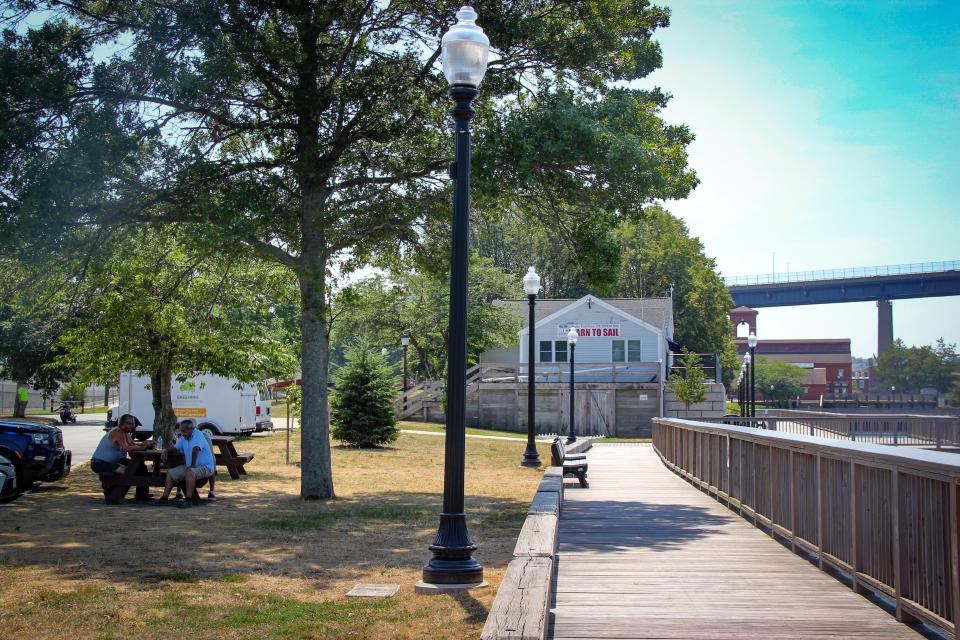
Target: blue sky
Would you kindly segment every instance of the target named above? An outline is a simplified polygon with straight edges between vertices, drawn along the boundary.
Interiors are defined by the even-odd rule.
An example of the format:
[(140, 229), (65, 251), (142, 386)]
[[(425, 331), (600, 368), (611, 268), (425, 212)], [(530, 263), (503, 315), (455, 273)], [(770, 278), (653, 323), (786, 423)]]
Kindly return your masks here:
[[(822, 2), (678, 0), (668, 4), (672, 11), (671, 26), (657, 35), (664, 51), (664, 66), (642, 84), (660, 86), (675, 96), (664, 117), (690, 125), (697, 137), (689, 157), (703, 182), (687, 200), (668, 203), (668, 208), (685, 220), (725, 275), (770, 273), (775, 256), (777, 272), (960, 259), (960, 2)], [(774, 338), (851, 337), (854, 356), (868, 356), (876, 350), (876, 311), (874, 302), (759, 310), (758, 333)], [(894, 302), (894, 334), (910, 344), (929, 344), (942, 335), (952, 342), (960, 342), (960, 297)]]

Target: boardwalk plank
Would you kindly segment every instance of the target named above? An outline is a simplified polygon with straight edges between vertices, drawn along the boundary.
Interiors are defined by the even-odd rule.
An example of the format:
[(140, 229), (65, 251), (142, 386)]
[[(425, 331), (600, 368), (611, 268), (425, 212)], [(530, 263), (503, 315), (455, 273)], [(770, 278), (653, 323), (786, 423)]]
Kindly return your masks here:
[(720, 639), (724, 640), (873, 638), (879, 640), (921, 638), (919, 633), (784, 547), (665, 468), (649, 445), (598, 445), (589, 453), (591, 489), (567, 489), (560, 521), (556, 580), (552, 599), (550, 636), (556, 640), (588, 639)]

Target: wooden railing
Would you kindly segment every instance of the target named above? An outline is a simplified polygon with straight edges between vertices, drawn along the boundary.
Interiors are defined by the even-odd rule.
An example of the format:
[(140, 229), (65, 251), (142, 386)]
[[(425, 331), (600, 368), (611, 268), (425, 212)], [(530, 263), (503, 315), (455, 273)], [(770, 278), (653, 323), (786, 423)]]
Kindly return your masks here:
[(934, 416), (895, 414), (843, 414), (779, 410), (766, 410), (763, 416), (752, 418), (731, 417), (703, 419), (707, 422), (720, 422), (733, 425), (814, 436), (849, 440), (858, 442), (899, 446), (932, 447), (937, 449), (960, 447), (960, 418), (953, 416)]
[(665, 465), (761, 527), (790, 543), (794, 551), (811, 553), (822, 568), (831, 567), (848, 575), (856, 592), (875, 592), (895, 600), (897, 618), (902, 621), (921, 620), (960, 640), (960, 533), (960, 459), (955, 454), (813, 438), (807, 436), (686, 420), (656, 419), (653, 426), (653, 444)]

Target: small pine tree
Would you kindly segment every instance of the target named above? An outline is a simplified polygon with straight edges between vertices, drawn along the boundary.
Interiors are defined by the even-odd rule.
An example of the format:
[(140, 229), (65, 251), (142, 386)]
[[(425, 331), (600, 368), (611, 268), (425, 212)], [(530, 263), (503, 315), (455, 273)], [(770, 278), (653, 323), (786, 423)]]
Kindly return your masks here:
[(398, 436), (393, 402), (397, 393), (396, 379), (383, 357), (377, 353), (366, 343), (360, 343), (347, 350), (345, 364), (334, 373), (335, 386), (331, 395), (331, 417), (333, 437), (350, 446), (365, 448), (378, 447), (393, 442)]
[(689, 409), (690, 405), (705, 401), (706, 395), (706, 376), (698, 355), (684, 348), (682, 354), (678, 358), (683, 375), (674, 374), (668, 383), (667, 388), (681, 402)]

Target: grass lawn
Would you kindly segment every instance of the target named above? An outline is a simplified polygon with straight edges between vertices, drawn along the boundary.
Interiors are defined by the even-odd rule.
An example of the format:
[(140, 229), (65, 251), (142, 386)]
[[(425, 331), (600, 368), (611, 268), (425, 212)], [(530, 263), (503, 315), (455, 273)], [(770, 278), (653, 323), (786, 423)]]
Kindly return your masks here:
[[(85, 466), (76, 467), (65, 482), (43, 485), (0, 511), (0, 627), (9, 638), (54, 635), (71, 638), (326, 638), (478, 638), (541, 474), (518, 466), (521, 449), (513, 442), (468, 438), (466, 484), (468, 520), (490, 588), (456, 596), (424, 596), (413, 593), (437, 526), (442, 494), (443, 438), (403, 434), (390, 449), (365, 451), (334, 447), (333, 462), (337, 500), (305, 503), (299, 499), (299, 468), (284, 465), (284, 434), (244, 441), (242, 448), (257, 453), (245, 479), (233, 482), (225, 472), (218, 476), (217, 491), (221, 501), (187, 510), (129, 504), (105, 506), (95, 475)], [(357, 583), (400, 583), (400, 593), (392, 599), (347, 599), (344, 594)], [(549, 446), (543, 443), (540, 457), (549, 460)]]

